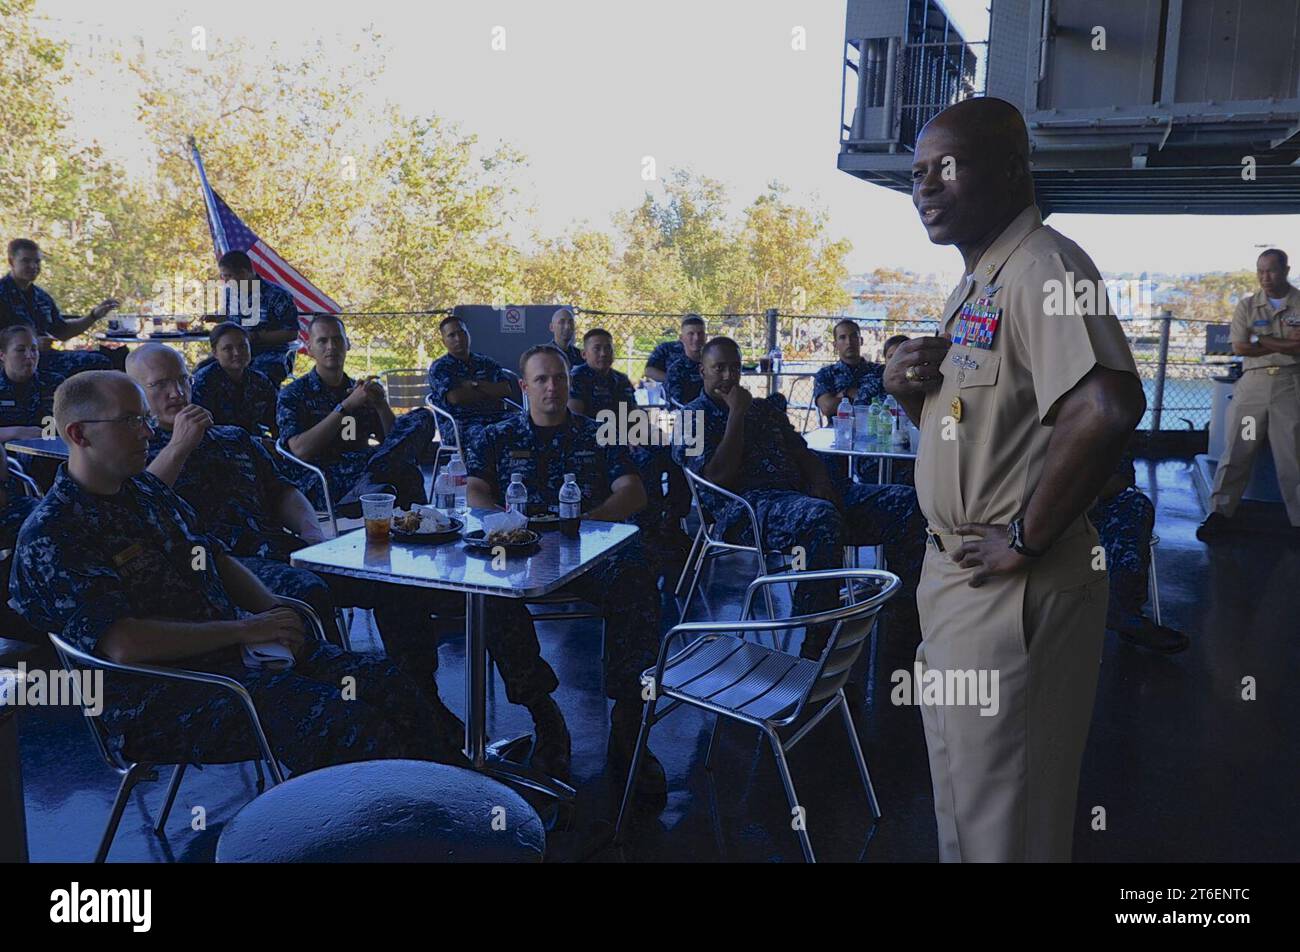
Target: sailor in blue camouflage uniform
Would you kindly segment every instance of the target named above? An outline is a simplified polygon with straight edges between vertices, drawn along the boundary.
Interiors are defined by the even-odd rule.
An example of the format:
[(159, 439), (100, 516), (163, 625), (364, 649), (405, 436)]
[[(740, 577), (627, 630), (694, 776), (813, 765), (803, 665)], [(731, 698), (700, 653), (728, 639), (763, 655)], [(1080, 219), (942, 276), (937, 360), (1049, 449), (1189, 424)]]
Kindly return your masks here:
[(567, 307), (561, 307), (554, 312), (551, 318), (549, 328), (553, 336), (549, 345), (563, 354), (568, 362), (571, 371), (582, 365), (584, 361), (583, 353), (575, 344), (575, 320), (573, 310)]
[[(566, 473), (573, 473), (581, 490), (583, 518), (623, 522), (645, 505), (645, 491), (625, 445), (598, 443), (596, 422), (568, 411), (569, 368), (554, 349), (544, 346), (530, 348), (521, 358), (520, 372), (530, 409), (482, 431), (480, 440), (470, 445), (467, 460), (469, 505), (499, 509), (513, 474), (521, 474), (528, 490), (530, 511), (558, 511), (558, 495)], [(638, 540), (634, 541), (561, 589), (597, 606), (605, 621), (605, 682), (607, 695), (614, 700), (609, 747), (610, 764), (615, 776), (629, 767), (641, 719), (641, 673), (655, 662), (661, 634), (659, 592)], [(518, 599), (489, 598), (485, 612), (488, 647), (502, 675), (510, 702), (528, 707), (538, 731), (532, 762), (560, 780), (568, 777), (570, 761), (570, 738), (561, 713), (551, 696), (559, 683), (553, 670), (541, 656), (534, 625), (524, 604)], [(662, 802), (666, 788), (662, 766), (652, 759), (638, 781), (652, 800)]]
[[(0, 312), (6, 325), (23, 324), (33, 328), (39, 339), (67, 340), (86, 332), (96, 322), (118, 307), (119, 301), (110, 298), (103, 301), (82, 318), (65, 318), (51, 296), (42, 288), (34, 283), (41, 270), (41, 251), (36, 243), (28, 239), (13, 239), (8, 246), (9, 274), (0, 279)], [(43, 356), (44, 368), (65, 377), (86, 370), (111, 368), (113, 364), (109, 357), (97, 352), (49, 349)]]
[[(908, 626), (915, 625), (914, 593), (924, 555), (924, 525), (912, 487), (848, 483), (840, 493), (819, 459), (793, 429), (784, 410), (767, 399), (754, 399), (740, 384), (740, 350), (730, 338), (715, 338), (706, 345), (703, 360), (704, 392), (686, 408), (703, 416), (703, 451), (695, 457), (686, 454), (687, 446), (673, 447), (676, 460), (707, 479), (743, 496), (755, 511), (767, 548), (789, 551), (796, 545), (804, 548), (806, 570), (842, 567), (844, 546), (884, 545), (890, 570), (900, 577), (904, 587), (891, 603), (892, 613)], [(752, 528), (741, 506), (704, 490), (700, 502), (717, 521), (717, 530), (726, 538), (753, 545)], [(839, 602), (834, 583), (796, 585), (793, 608), (798, 615), (826, 610)], [(829, 631), (808, 632), (802, 651), (805, 657), (818, 657)]]
[(655, 346), (646, 362), (643, 376), (661, 383), (666, 383), (669, 368), (674, 360), (684, 357), (688, 350), (698, 356), (699, 351), (705, 341), (707, 334), (705, 322), (698, 314), (688, 314), (683, 317), (680, 326), (678, 340), (662, 342)]
[[(278, 388), (292, 371), (299, 339), (299, 317), (297, 304), (288, 290), (273, 282), (258, 277), (247, 254), (241, 251), (229, 251), (217, 262), (222, 282), (236, 282), (240, 290), (237, 295), (227, 288), (224, 299), (224, 314), (247, 329), (250, 336), (252, 356), (251, 367), (263, 374)], [(257, 314), (244, 314), (243, 310), (251, 310), (253, 290), (257, 291)]]
[(1145, 615), (1144, 607), (1148, 599), (1148, 575), (1151, 558), (1151, 540), (1155, 518), (1155, 509), (1150, 499), (1135, 486), (1135, 475), (1132, 456), (1125, 454), (1088, 514), (1105, 549), (1109, 588), (1106, 628), (1127, 643), (1164, 653), (1175, 653), (1185, 649), (1190, 641), (1184, 633), (1157, 623)]
[(44, 633), (35, 630), (9, 608), (9, 572), (12, 556), (22, 524), (40, 502), (39, 498), (25, 494), (23, 485), (7, 468), (7, 454), (0, 443), (0, 464), (6, 476), (0, 483), (0, 559), (0, 620), (0, 631), (4, 631), (4, 636), (34, 644), (47, 645), (48, 641)]
[(276, 432), (277, 387), (266, 375), (251, 367), (251, 352), (248, 332), (238, 324), (227, 321), (214, 327), (209, 334), (213, 360), (194, 372), (192, 402), (206, 408), (217, 425), (236, 426), (258, 436), (274, 436)]
[[(431, 363), (428, 373), (428, 384), (432, 403), (450, 414), (456, 422), (462, 450), (477, 439), (482, 428), (507, 418), (513, 413), (501, 401), (515, 395), (515, 388), (501, 365), (491, 358), (471, 351), (471, 335), (464, 321), (458, 317), (451, 316), (443, 319), (438, 328), (447, 353)], [(449, 445), (454, 443), (455, 435), (445, 431), (446, 420), (439, 418), (440, 440)]]
[(464, 602), (450, 593), (409, 589), (335, 575), (324, 577), (289, 564), (291, 552), (325, 540), (312, 505), (286, 477), (266, 448), (244, 429), (214, 425), (207, 410), (189, 401), (189, 387), (183, 356), (165, 345), (150, 342), (133, 351), (127, 363), (128, 374), (143, 389), (157, 425), (150, 440), (150, 472), (176, 491), (196, 512), (205, 530), (218, 538), (237, 559), (275, 593), (305, 601), (315, 609), (332, 640), (341, 642), (334, 616), (335, 605), (372, 608), (387, 653), (409, 677), (426, 688), (444, 734), (450, 736), (464, 728), (438, 699), (436, 684), (437, 648), (432, 635), (431, 613), (458, 611)]
[[(418, 463), (420, 452), (431, 443), (434, 431), (434, 415), (425, 408), (415, 409), (397, 418), (389, 406), (383, 386), (373, 377), (355, 381), (343, 371), (349, 346), (344, 323), (335, 315), (318, 315), (309, 326), (309, 352), (316, 366), (279, 391), (277, 410), (278, 433), (293, 455), (322, 469), (327, 479), (336, 514), (355, 516), (360, 514), (360, 494), (392, 490), (400, 507), (427, 502), (426, 484)], [(289, 461), (284, 471), (317, 508), (324, 508), (324, 494), (318, 478), (310, 471)], [(370, 439), (381, 441), (377, 447), (370, 446)]]
[[(663, 571), (667, 565), (686, 557), (692, 541), (682, 531), (680, 521), (690, 510), (689, 488), (671, 455), (671, 446), (628, 446), (647, 493), (647, 506), (633, 518), (645, 535), (644, 543), (648, 553), (655, 559), (657, 570)], [(584, 363), (571, 369), (569, 407), (576, 414), (599, 420), (599, 414), (605, 411), (618, 415), (621, 406), (625, 415), (639, 410), (630, 378), (613, 368), (614, 353), (612, 335), (604, 328), (594, 328), (584, 333)]]
[[(819, 369), (814, 378), (813, 400), (826, 423), (833, 423), (841, 400), (847, 397), (854, 406), (869, 406), (877, 399), (883, 400), (888, 396), (883, 385), (884, 364), (865, 360), (861, 355), (861, 336), (857, 322), (847, 319), (835, 323), (833, 344), (838, 360)], [(838, 487), (842, 489), (847, 480), (847, 466), (842, 455), (818, 453)], [(856, 464), (858, 479), (865, 482), (877, 482), (878, 466), (874, 459), (857, 459)], [(901, 334), (886, 342), (884, 355), (886, 362), (893, 347), (907, 338)], [(911, 482), (900, 478), (902, 464), (894, 463), (895, 482)]]
[[(273, 595), (229, 554), (219, 539), (203, 531), (187, 503), (145, 469), (150, 428), (144, 394), (123, 373), (104, 371), (76, 375), (59, 388), (54, 410), (58, 428), (71, 452), (52, 489), (25, 522), (19, 536), (11, 581), (11, 606), (37, 629), (55, 632), (80, 649), (118, 662), (170, 665), (219, 673), (236, 679), (249, 690), (275, 753), (294, 773), (335, 763), (390, 757), (432, 759), (464, 764), (464, 756), (429, 729), (434, 717), (424, 698), (387, 659), (357, 655), (307, 638), (301, 616), (277, 604)], [(166, 762), (241, 759), (257, 756), (245, 712), (237, 697), (192, 686), (116, 678), (109, 679), (101, 723), (109, 732), (111, 746), (131, 758)], [(296, 654), (291, 669), (247, 669), (241, 660), (242, 645), (281, 643)], [(344, 677), (355, 678), (355, 700), (344, 696)]]
[(41, 355), (36, 338), (31, 328), (23, 325), (13, 325), (0, 330), (0, 440), (31, 438), (40, 438), (46, 421), (52, 417), (55, 388), (66, 378), (40, 366)]

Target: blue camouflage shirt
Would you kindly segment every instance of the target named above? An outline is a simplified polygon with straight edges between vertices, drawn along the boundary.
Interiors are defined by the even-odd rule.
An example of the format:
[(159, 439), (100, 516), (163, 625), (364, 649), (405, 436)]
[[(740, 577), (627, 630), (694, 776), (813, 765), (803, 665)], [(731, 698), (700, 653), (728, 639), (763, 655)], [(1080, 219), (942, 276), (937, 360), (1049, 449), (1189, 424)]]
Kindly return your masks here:
[(690, 359), (683, 354), (670, 362), (667, 372), (665, 385), (668, 395), (679, 403), (688, 404), (701, 394), (702, 385), (701, 364)]
[[(356, 387), (356, 381), (345, 374), (339, 388), (329, 388), (314, 368), (310, 372), (298, 378), (280, 390), (278, 394), (276, 419), (280, 438), (287, 440), (309, 430), (326, 417)], [(349, 414), (356, 420), (355, 439), (348, 441), (340, 437), (319, 457), (311, 461), (318, 465), (357, 458), (362, 461), (362, 469), (374, 451), (369, 442), (371, 437), (381, 442), (385, 438), (379, 414), (367, 404)]]
[(856, 386), (858, 395), (851, 401), (856, 405), (869, 405), (875, 399), (884, 399), (887, 395), (883, 382), (884, 365), (862, 360), (855, 366), (838, 361), (820, 368), (814, 378), (813, 403), (827, 393), (839, 393)]
[[(790, 423), (785, 410), (765, 398), (756, 398), (751, 403), (744, 420), (743, 446), (739, 485), (725, 487), (738, 494), (759, 490), (806, 491), (805, 480), (796, 459), (796, 453), (807, 445)], [(684, 409), (702, 413), (704, 426), (702, 449), (698, 456), (687, 456), (685, 445), (673, 446), (674, 462), (701, 475), (723, 439), (730, 411), (726, 405), (715, 403), (706, 393), (702, 393)], [(728, 523), (732, 515), (721, 498), (706, 490), (702, 503), (722, 523)], [(731, 508), (739, 508), (733, 502)]]
[[(488, 400), (456, 406), (449, 403), (448, 394), (459, 385), (470, 380), (490, 383), (503, 382), (509, 379), (501, 365), (491, 358), (484, 355), (472, 353), (468, 362), (460, 360), (449, 353), (434, 361), (429, 368), (428, 379), (430, 394), (433, 404), (448, 412), (460, 425), (470, 422), (485, 423), (498, 421), (509, 412), (500, 400)], [(444, 441), (451, 438), (451, 434), (441, 434)]]
[(667, 373), (670, 365), (673, 360), (684, 356), (684, 344), (679, 340), (658, 343), (654, 348), (646, 362), (646, 365)]
[(579, 348), (571, 343), (563, 347), (559, 346), (553, 339), (546, 344), (563, 354), (568, 362), (571, 370), (586, 364)]
[[(138, 618), (202, 621), (235, 619), (238, 613), (217, 572), (217, 556), (227, 551), (218, 538), (203, 531), (192, 508), (179, 496), (147, 471), (127, 480), (119, 492), (112, 496), (91, 495), (74, 481), (63, 464), (51, 489), (24, 523), (18, 537), (10, 583), (10, 606), (38, 630), (58, 633), (71, 644), (87, 652), (94, 652), (102, 635), (119, 619)], [(196, 546), (206, 554), (201, 563), (196, 563)]]
[(486, 481), (493, 487), (495, 498), (504, 502), (504, 494), (513, 473), (521, 473), (529, 492), (529, 511), (534, 514), (544, 511), (558, 512), (558, 496), (565, 473), (574, 473), (582, 494), (584, 512), (597, 507), (611, 495), (613, 483), (624, 475), (638, 475), (627, 447), (614, 443), (602, 446), (597, 441), (598, 425), (591, 418), (568, 413), (566, 424), (553, 428), (539, 428), (527, 413), (516, 413), (507, 419), (484, 429), (481, 440), (467, 447), (466, 462), (468, 474)]
[(0, 282), (0, 301), (8, 307), (3, 326), (25, 324), (34, 328), (39, 335), (58, 336), (65, 330), (66, 324), (57, 305), (45, 290), (33, 283), (25, 294), (19, 287), (12, 274), (7, 274)]
[[(259, 441), (243, 429), (230, 426), (213, 426), (208, 429), (185, 463), (173, 488), (196, 512), (204, 528), (235, 555), (275, 558), (300, 546), (299, 540), (285, 532), (275, 513), (277, 504), (283, 494), (296, 488), (281, 472), (275, 460)], [(150, 441), (149, 458), (151, 462), (169, 445), (173, 433), (158, 427)]]
[(53, 414), (54, 391), (65, 378), (61, 375), (38, 368), (32, 380), (22, 384), (14, 383), (0, 368), (0, 427), (29, 426), (44, 426), (45, 419)]
[[(279, 285), (265, 279), (260, 279), (258, 314), (245, 316), (239, 313), (239, 309), (228, 288), (226, 292), (226, 315), (246, 328), (258, 327), (263, 330), (299, 330), (298, 306), (290, 293)], [(253, 356), (271, 352), (288, 354), (297, 350), (297, 336), (286, 343), (274, 344), (253, 344), (251, 350)]]
[(603, 375), (584, 363), (573, 368), (570, 379), (570, 397), (583, 402), (586, 416), (594, 419), (601, 410), (610, 410), (617, 412), (618, 404), (626, 404), (629, 408), (636, 407), (635, 392), (627, 376), (614, 369)]
[(241, 381), (237, 383), (215, 361), (198, 370), (193, 377), (192, 402), (204, 407), (211, 413), (216, 424), (239, 427), (257, 435), (262, 427), (273, 433), (276, 427), (277, 388), (266, 375), (250, 367), (246, 368)]

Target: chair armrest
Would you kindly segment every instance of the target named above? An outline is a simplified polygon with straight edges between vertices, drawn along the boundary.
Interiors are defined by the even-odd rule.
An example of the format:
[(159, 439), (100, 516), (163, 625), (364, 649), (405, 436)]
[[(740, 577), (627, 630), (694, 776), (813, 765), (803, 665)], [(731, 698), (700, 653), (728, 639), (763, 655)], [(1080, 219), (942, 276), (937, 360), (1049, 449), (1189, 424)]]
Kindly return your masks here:
[(41, 498), (42, 495), (36, 483), (25, 471), (18, 460), (8, 457), (7, 464), (8, 472), (23, 486), (25, 494), (33, 498)]
[(308, 602), (290, 597), (277, 595), (273, 597), (277, 605), (291, 608), (295, 610), (303, 617), (311, 631), (319, 641), (323, 643), (327, 641), (321, 619)]
[(321, 482), (326, 505), (326, 512), (335, 536), (338, 536), (338, 527), (334, 512), (328, 481), (323, 471), (317, 466), (294, 455), (288, 446), (288, 439), (282, 436), (275, 443), (276, 451), (285, 459), (313, 473)]
[(743, 497), (712, 482), (687, 467), (681, 467), (703, 518), (705, 508), (701, 502), (696, 490), (697, 483), (705, 488), (741, 505), (748, 516), (751, 523), (755, 546), (766, 553), (766, 547), (763, 541), (758, 521), (754, 509)]

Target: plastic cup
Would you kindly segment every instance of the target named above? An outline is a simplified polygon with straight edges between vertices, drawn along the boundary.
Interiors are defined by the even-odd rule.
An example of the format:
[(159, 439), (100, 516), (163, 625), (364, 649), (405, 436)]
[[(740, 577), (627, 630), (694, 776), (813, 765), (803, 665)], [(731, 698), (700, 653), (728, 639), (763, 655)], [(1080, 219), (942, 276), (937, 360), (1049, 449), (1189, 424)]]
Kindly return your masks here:
[(393, 494), (377, 493), (373, 494), (365, 494), (360, 497), (367, 539), (373, 541), (388, 541), (390, 534), (392, 517), (396, 498)]

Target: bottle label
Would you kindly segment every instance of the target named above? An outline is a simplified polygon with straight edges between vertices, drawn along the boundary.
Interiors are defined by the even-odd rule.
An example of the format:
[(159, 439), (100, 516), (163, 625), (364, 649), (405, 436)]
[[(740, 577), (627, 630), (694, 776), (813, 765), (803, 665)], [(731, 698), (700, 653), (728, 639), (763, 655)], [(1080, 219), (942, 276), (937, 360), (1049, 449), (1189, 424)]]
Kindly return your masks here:
[(448, 492), (440, 492), (435, 494), (435, 499), (434, 503), (435, 507), (443, 510), (447, 510), (455, 508), (455, 498), (454, 493)]
[(580, 503), (560, 502), (559, 507), (559, 518), (563, 520), (577, 519), (580, 518)]

